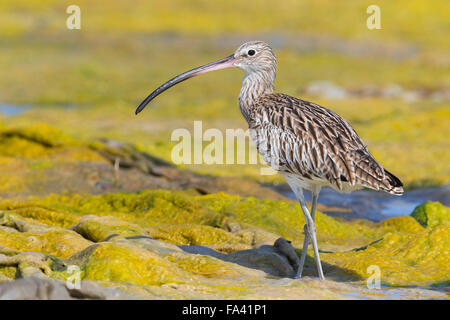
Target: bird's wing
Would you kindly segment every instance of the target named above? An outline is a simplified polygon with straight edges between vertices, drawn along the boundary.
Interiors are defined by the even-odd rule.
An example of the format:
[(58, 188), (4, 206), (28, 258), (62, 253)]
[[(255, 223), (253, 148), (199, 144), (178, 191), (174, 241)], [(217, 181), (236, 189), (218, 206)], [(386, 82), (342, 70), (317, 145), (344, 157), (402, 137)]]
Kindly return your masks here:
[[(343, 182), (349, 183), (351, 186), (360, 185), (378, 190), (380, 189), (391, 192), (394, 187), (401, 186), (401, 182), (387, 171), (374, 159), (361, 139), (347, 121), (332, 111), (313, 103), (282, 94), (270, 94), (260, 97), (254, 110), (255, 114), (259, 114), (260, 126), (273, 132), (284, 133), (280, 136), (279, 149), (284, 150), (279, 154), (280, 159), (291, 173), (298, 174), (315, 179), (324, 179), (341, 190)], [(257, 115), (250, 118), (257, 119)]]

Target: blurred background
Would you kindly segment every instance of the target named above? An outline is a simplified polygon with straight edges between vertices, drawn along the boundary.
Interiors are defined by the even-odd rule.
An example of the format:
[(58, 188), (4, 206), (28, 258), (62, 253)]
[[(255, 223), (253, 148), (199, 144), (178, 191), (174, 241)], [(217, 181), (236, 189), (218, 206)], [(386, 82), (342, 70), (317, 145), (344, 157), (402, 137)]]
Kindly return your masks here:
[[(171, 161), (171, 132), (178, 127), (193, 130), (193, 120), (203, 120), (203, 128), (248, 128), (236, 104), (242, 77), (240, 70), (227, 70), (205, 75), (179, 85), (161, 96), (139, 116), (134, 115), (135, 108), (152, 90), (173, 76), (192, 68), (229, 55), (243, 42), (258, 39), (271, 43), (279, 61), (275, 90), (324, 105), (347, 119), (367, 144), (374, 156), (390, 171), (395, 173), (409, 188), (446, 186), (450, 180), (450, 2), (445, 0), (366, 1), (298, 0), (270, 1), (209, 1), (205, 0), (175, 1), (2, 0), (0, 4), (0, 129), (0, 193), (4, 195), (40, 193), (33, 181), (48, 181), (51, 167), (64, 164), (64, 173), (74, 169), (79, 162), (97, 161), (95, 157), (76, 148), (101, 137), (133, 144), (137, 149)], [(262, 176), (255, 165), (193, 165), (184, 167), (196, 172), (222, 176), (236, 176), (264, 183), (282, 183), (281, 176)], [(66, 28), (67, 6), (77, 4), (81, 10), (81, 30), (70, 30)], [(366, 8), (373, 3), (381, 8), (381, 30), (368, 30)], [(48, 145), (56, 146), (70, 138), (72, 149), (63, 151), (47, 150)], [(60, 142), (48, 141), (48, 136), (56, 138)], [(65, 186), (51, 191), (71, 189)]]

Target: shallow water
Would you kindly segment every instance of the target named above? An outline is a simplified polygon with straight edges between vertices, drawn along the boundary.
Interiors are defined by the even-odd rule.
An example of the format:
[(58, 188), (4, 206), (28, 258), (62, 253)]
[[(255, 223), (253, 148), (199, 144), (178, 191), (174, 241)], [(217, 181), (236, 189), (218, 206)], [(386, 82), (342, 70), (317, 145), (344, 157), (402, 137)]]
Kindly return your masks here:
[(343, 295), (351, 299), (360, 299), (364, 300), (369, 299), (397, 300), (406, 299), (446, 299), (445, 293), (437, 291), (421, 288), (397, 288), (383, 287), (383, 285), (381, 289), (366, 289), (359, 291), (354, 291)]
[[(392, 217), (410, 215), (416, 206), (422, 204), (428, 200), (441, 202), (445, 205), (450, 205), (450, 185), (442, 187), (434, 188), (425, 188), (407, 191), (400, 197), (381, 192), (369, 190), (359, 190), (349, 194), (340, 193), (332, 189), (326, 188), (322, 189), (319, 198), (319, 203), (331, 207), (341, 208), (347, 210), (335, 210), (323, 211), (328, 215), (340, 217), (347, 219), (365, 218), (374, 221), (380, 221)], [(276, 188), (282, 194), (290, 198), (295, 199), (295, 197), (291, 190), (285, 186), (281, 186)], [(305, 194), (307, 201), (312, 201), (311, 193), (307, 191)]]
[(21, 114), (25, 112), (29, 109), (29, 106), (25, 105), (14, 105), (2, 103), (0, 103), (0, 113), (7, 116), (11, 116)]

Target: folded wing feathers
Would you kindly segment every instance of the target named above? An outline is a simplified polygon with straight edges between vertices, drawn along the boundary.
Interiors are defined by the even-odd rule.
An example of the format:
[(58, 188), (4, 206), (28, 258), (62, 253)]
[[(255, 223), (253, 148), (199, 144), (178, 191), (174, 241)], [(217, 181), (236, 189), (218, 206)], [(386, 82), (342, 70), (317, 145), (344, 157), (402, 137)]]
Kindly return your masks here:
[[(361, 139), (350, 125), (342, 118), (332, 111), (313, 103), (282, 94), (272, 93), (263, 96), (254, 104), (249, 121), (250, 129), (258, 123), (259, 130), (272, 130), (276, 129), (276, 133), (266, 132), (267, 136), (271, 135), (271, 148), (279, 148), (278, 153), (279, 161), (285, 165), (287, 171), (310, 178), (327, 180), (331, 184), (341, 190), (344, 182), (353, 186), (360, 185), (377, 190), (381, 190), (399, 195), (403, 192), (402, 184), (399, 179), (387, 171), (374, 159)], [(261, 118), (262, 113), (266, 114), (263, 122)], [(255, 121), (259, 116), (261, 121)], [(281, 138), (279, 132), (284, 132)]]

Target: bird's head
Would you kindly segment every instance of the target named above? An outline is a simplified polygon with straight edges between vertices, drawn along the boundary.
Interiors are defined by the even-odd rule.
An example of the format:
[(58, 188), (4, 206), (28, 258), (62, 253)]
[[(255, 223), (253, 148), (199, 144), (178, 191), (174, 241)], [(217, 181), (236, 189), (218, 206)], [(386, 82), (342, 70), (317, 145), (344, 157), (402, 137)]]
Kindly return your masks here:
[(276, 64), (276, 59), (274, 54), (270, 46), (264, 42), (260, 41), (251, 41), (243, 44), (239, 47), (233, 55), (235, 59), (234, 66), (235, 66), (243, 70), (248, 74), (255, 73), (275, 72)]
[(190, 70), (179, 75), (166, 82), (155, 90), (140, 104), (136, 110), (136, 114), (142, 111), (148, 103), (161, 93), (173, 86), (183, 81), (201, 74), (217, 70), (236, 67), (242, 69), (248, 75), (257, 73), (271, 76), (272, 82), (275, 75), (276, 61), (275, 55), (269, 45), (261, 41), (251, 41), (243, 44), (235, 51), (235, 53), (227, 57)]

